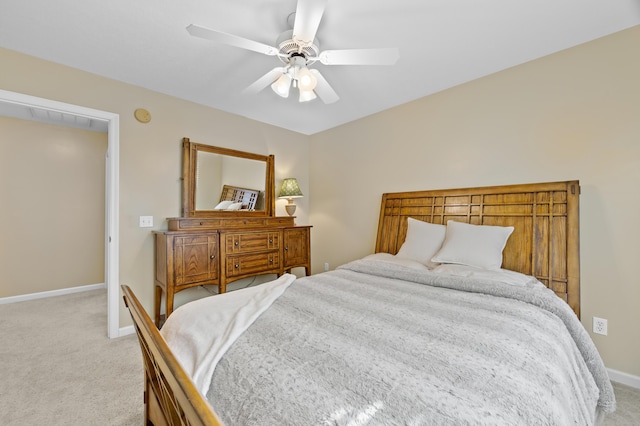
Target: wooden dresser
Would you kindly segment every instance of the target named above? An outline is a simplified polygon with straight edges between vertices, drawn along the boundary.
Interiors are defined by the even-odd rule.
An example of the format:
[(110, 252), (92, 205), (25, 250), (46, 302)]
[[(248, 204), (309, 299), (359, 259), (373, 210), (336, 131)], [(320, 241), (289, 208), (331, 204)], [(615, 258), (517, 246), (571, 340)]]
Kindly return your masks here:
[(201, 285), (218, 285), (218, 293), (225, 293), (227, 284), (238, 279), (264, 274), (274, 274), (281, 275), (295, 267), (305, 267), (305, 275), (310, 275), (310, 226), (294, 226), (294, 217), (241, 217), (199, 218), (169, 218), (169, 231), (154, 231), (155, 249), (155, 317), (156, 325), (161, 326), (160, 308), (164, 292), (167, 318), (172, 312), (175, 293), (188, 288)]

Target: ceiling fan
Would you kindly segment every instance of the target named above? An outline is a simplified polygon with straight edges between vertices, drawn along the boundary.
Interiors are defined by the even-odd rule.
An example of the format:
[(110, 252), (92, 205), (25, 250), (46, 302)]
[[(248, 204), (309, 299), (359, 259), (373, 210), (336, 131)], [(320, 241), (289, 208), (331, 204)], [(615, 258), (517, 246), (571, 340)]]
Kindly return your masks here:
[(394, 65), (399, 58), (398, 48), (358, 49), (332, 50), (320, 51), (318, 41), (315, 36), (328, 0), (298, 0), (296, 11), (289, 16), (288, 21), (292, 29), (284, 32), (277, 38), (276, 47), (234, 35), (192, 24), (187, 27), (189, 34), (193, 36), (257, 52), (270, 56), (277, 56), (284, 65), (272, 69), (245, 89), (243, 93), (256, 94), (270, 85), (277, 95), (287, 98), (292, 86), (299, 88), (299, 102), (311, 101), (318, 96), (326, 104), (334, 103), (340, 98), (319, 71), (308, 67), (318, 61), (325, 65)]

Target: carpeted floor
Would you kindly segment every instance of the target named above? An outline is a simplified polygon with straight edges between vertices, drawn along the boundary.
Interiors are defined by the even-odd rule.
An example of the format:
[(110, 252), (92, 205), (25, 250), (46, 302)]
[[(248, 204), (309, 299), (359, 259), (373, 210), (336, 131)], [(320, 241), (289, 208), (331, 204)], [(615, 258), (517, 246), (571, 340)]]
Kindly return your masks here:
[(615, 413), (607, 417), (606, 426), (640, 426), (640, 389), (633, 388), (619, 383), (613, 382), (613, 385), (617, 402), (617, 409)]
[(143, 369), (140, 349), (135, 335), (114, 339), (107, 338), (106, 289), (11, 304), (0, 305), (0, 334), (2, 341), (0, 352), (0, 387), (2, 396), (0, 400), (0, 424), (21, 426), (42, 425), (143, 425)]
[[(0, 334), (2, 341), (0, 348), (0, 425), (7, 426), (56, 425), (75, 426), (103, 425), (123, 426), (143, 424), (143, 371), (140, 350), (135, 335), (111, 340), (107, 338), (106, 289), (11, 304), (0, 305)], [(619, 408), (605, 423), (609, 426), (640, 426), (640, 390), (614, 383)]]

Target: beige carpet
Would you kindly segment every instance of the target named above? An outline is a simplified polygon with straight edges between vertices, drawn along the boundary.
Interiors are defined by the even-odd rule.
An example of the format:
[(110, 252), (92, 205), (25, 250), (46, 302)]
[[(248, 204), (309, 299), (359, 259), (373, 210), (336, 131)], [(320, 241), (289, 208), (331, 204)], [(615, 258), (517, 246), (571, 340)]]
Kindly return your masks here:
[(614, 389), (617, 401), (617, 411), (607, 418), (606, 426), (640, 426), (640, 389), (633, 388), (625, 385), (613, 382)]
[[(113, 340), (107, 339), (106, 289), (0, 306), (0, 334), (2, 343), (0, 349), (0, 426), (59, 425), (107, 425), (122, 426), (143, 424), (143, 370), (139, 346), (134, 335)], [(608, 426), (640, 426), (640, 390), (614, 383), (619, 409), (606, 420)]]
[(1, 397), (0, 402), (0, 424), (21, 426), (42, 425), (143, 425), (143, 371), (141, 354), (135, 335), (114, 339), (107, 338), (107, 290), (94, 290), (75, 294), (10, 304), (0, 305), (0, 334), (2, 341), (0, 352)]

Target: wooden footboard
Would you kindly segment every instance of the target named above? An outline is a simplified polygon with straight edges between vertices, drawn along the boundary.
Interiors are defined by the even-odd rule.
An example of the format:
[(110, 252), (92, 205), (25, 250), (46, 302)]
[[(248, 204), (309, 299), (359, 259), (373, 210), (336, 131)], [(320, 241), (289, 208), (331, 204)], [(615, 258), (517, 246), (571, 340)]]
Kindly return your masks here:
[(122, 285), (122, 289), (124, 301), (132, 317), (141, 348), (145, 370), (145, 388), (144, 392), (145, 412), (145, 424), (158, 426), (163, 425), (222, 425), (209, 404), (201, 395), (190, 378), (181, 367), (152, 321), (132, 291), (128, 286)]

